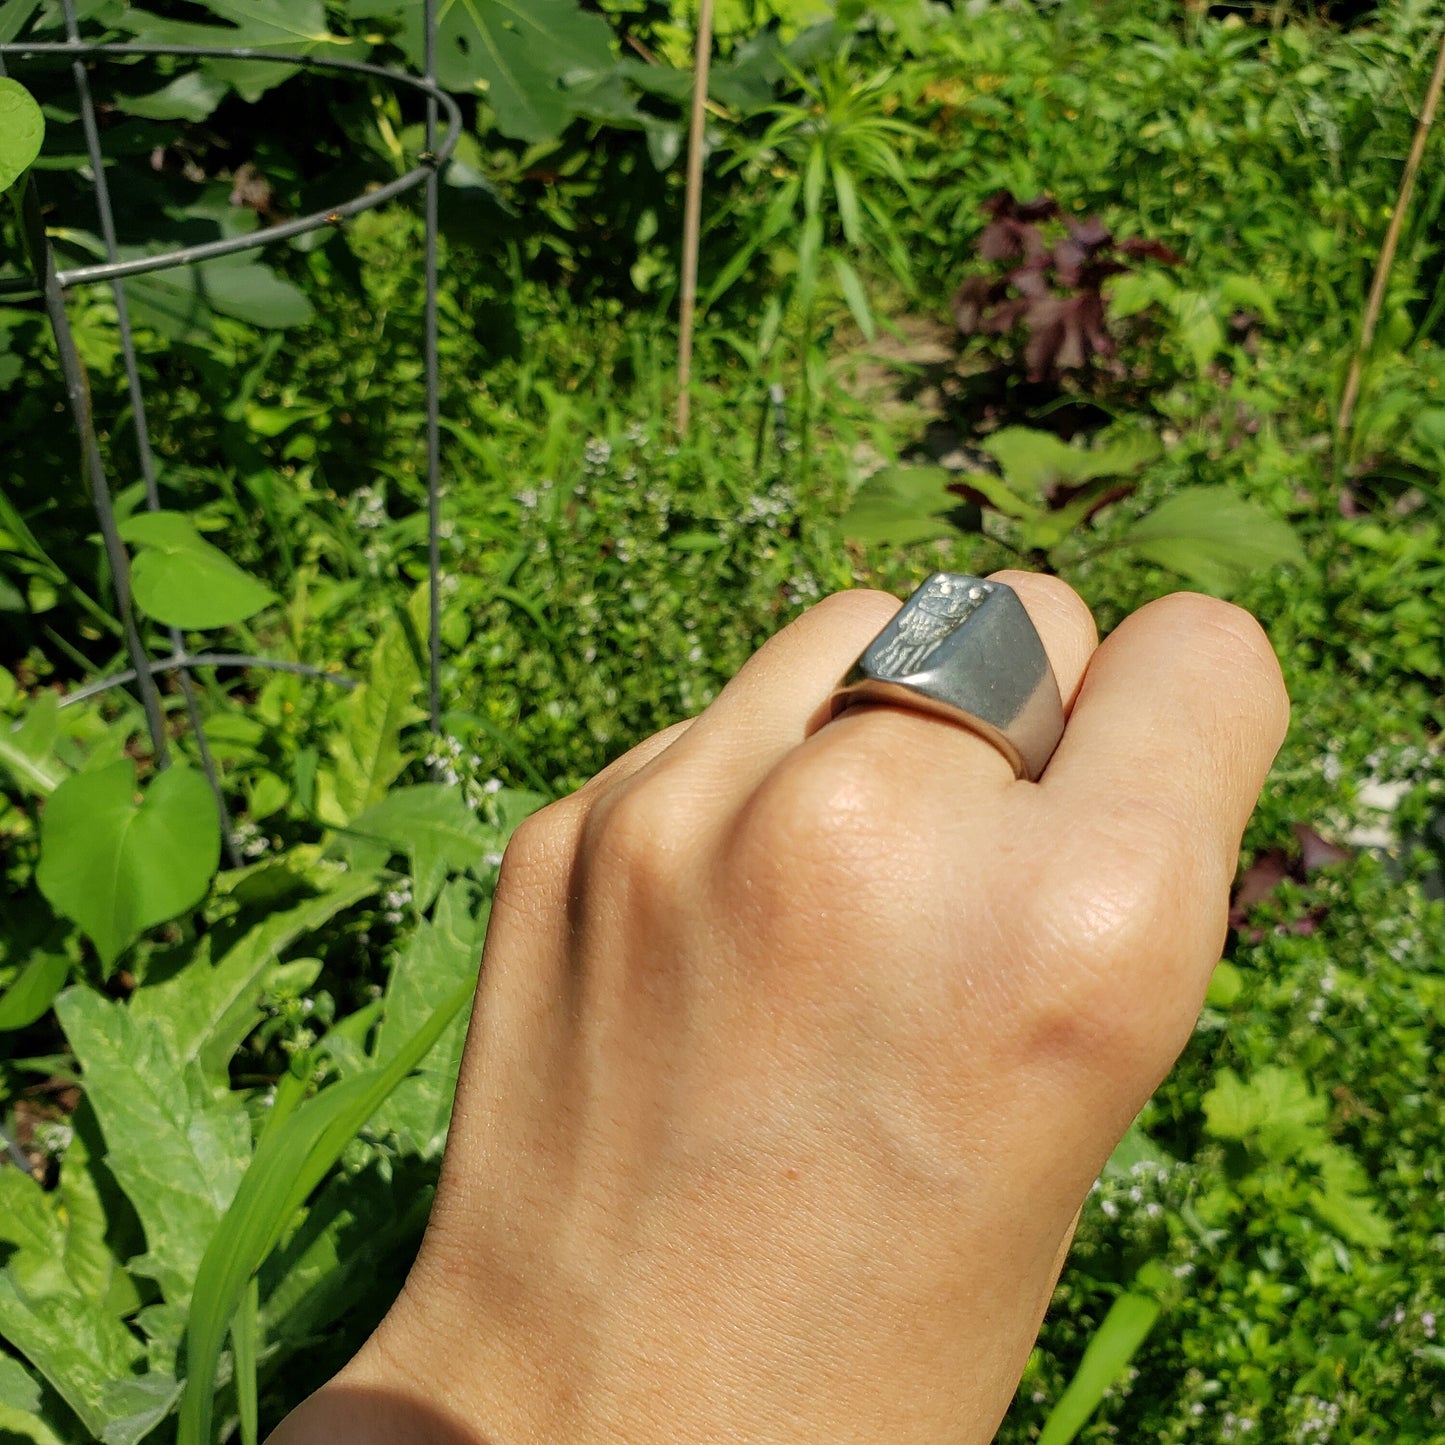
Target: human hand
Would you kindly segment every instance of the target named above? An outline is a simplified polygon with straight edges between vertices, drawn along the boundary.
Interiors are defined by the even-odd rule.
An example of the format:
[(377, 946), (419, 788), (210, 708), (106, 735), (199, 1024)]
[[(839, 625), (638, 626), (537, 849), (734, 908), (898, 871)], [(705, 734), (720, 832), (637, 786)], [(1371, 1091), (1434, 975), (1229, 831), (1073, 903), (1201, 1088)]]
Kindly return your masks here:
[(988, 1442), (1008, 1405), (1052, 1291), (1080, 1205), (1109, 1152), (1186, 1042), (1220, 949), (1241, 833), (1287, 725), (1288, 703), (1269, 643), (1248, 614), (1208, 598), (1180, 594), (1143, 608), (1098, 648), (1089, 611), (1060, 581), (1003, 572), (1033, 616), (1071, 714), (1064, 739), (1039, 784), (1021, 781), (991, 744), (948, 722), (893, 708), (854, 708), (825, 725), (830, 688), (899, 605), (883, 593), (845, 593), (824, 602), (764, 646), (702, 716), (652, 738), (519, 831), (503, 862), (440, 1187), (422, 1251), (397, 1305), (354, 1363), (283, 1424), (272, 1445), (331, 1440), (520, 1445), (524, 1442)]

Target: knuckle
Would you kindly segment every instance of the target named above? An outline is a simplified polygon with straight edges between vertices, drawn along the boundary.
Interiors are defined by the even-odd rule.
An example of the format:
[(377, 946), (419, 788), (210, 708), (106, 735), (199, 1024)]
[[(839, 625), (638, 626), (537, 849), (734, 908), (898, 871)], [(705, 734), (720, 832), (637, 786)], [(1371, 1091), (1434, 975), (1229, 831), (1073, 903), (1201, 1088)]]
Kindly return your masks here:
[(1070, 872), (1040, 889), (1032, 908), (1033, 956), (1037, 961), (1026, 982), (1023, 1037), (1026, 1051), (1069, 1067), (1107, 1068), (1121, 1078), (1152, 1076), (1166, 1067), (1186, 1035), (1196, 1000), (1189, 998), (1193, 968), (1183, 966), (1199, 930), (1190, 927), (1177, 869), (1165, 852), (1140, 850), (1117, 854), (1107, 865)]
[(576, 811), (568, 798), (552, 804), (527, 818), (515, 830), (504, 852), (495, 891), (494, 910), (530, 913), (551, 897), (557, 880), (565, 875), (576, 838)]
[(840, 627), (856, 630), (871, 637), (887, 623), (899, 609), (900, 601), (891, 594), (877, 589), (857, 588), (831, 594), (809, 608), (809, 616), (837, 622)]
[(582, 850), (589, 876), (623, 890), (628, 895), (653, 896), (673, 888), (681, 874), (689, 842), (694, 832), (694, 811), (685, 790), (651, 778), (629, 784), (592, 810), (582, 831)]

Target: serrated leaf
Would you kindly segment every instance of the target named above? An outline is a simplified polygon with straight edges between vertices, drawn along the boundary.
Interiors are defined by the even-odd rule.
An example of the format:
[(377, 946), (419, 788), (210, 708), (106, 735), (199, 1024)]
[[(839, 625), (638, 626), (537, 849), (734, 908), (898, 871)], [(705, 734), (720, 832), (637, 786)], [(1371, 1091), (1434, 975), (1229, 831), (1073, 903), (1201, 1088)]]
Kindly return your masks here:
[(947, 489), (954, 476), (944, 468), (924, 466), (897, 466), (885, 468), (863, 482), (839, 522), (845, 536), (864, 542), (900, 545), (948, 536), (957, 530), (947, 515), (962, 505), (961, 499)]
[(1264, 1157), (1284, 1163), (1326, 1139), (1327, 1104), (1312, 1091), (1303, 1075), (1296, 1069), (1273, 1065), (1260, 1068), (1246, 1081), (1229, 1068), (1222, 1068), (1202, 1102), (1206, 1132), (1215, 1138), (1253, 1143)]
[[(463, 984), (476, 985), (489, 910), (478, 889), (465, 881), (456, 881), (443, 890), (433, 920), (423, 921), (394, 965), (388, 984), (383, 1022), (377, 1037), (375, 1060), (382, 1064), (395, 1055), (441, 1003)], [(466, 1033), (466, 1015), (459, 1015), (444, 1033), (416, 1073), (404, 1080), (378, 1111), (372, 1123), (376, 1129), (397, 1135), (404, 1144), (425, 1158), (438, 1157), (444, 1145)]]
[(113, 1384), (130, 1379), (145, 1353), (141, 1343), (122, 1323), (76, 1294), (29, 1295), (16, 1284), (8, 1270), (0, 1270), (0, 1336), (30, 1363), (78, 1417), (91, 1438), (99, 1441), (112, 1420)]
[[(368, 49), (364, 43), (328, 31), (323, 0), (204, 0), (204, 8), (224, 24), (211, 24), (175, 20), (152, 14), (131, 4), (124, 7), (116, 22), (142, 44), (264, 49), (292, 54), (299, 57), (362, 58)], [(235, 88), (245, 100), (253, 101), (294, 73), (294, 66), (209, 59), (203, 69)]]
[(401, 747), (402, 730), (422, 716), (414, 701), (422, 681), (414, 655), (399, 624), (387, 628), (373, 653), (367, 681), (347, 697), (340, 707), (340, 730), (332, 737), (331, 750), (335, 760), (334, 815), (326, 820), (335, 823), (349, 822), (380, 802), (409, 760)]
[(211, 1239), (199, 1275), (187, 1333), (188, 1376), (179, 1416), (178, 1445), (209, 1445), (216, 1367), (226, 1335), (246, 1288), (298, 1210), (371, 1115), (426, 1054), (469, 1001), (473, 988), (467, 983), (457, 990), (387, 1064), (339, 1081), (300, 1105), (276, 1128), (265, 1131), (234, 1202)]
[(31, 166), (40, 153), (45, 131), (44, 117), (37, 103), (20, 83), (8, 77), (0, 76), (0, 193), (8, 191)]
[(42, 1417), (42, 1392), (39, 1382), (33, 1378), (19, 1361), (0, 1352), (0, 1439), (11, 1437), (38, 1445), (66, 1445)]
[(379, 879), (370, 872), (342, 873), (321, 892), (284, 911), (274, 911), (241, 935), (215, 962), (204, 952), (169, 978), (150, 983), (136, 993), (129, 1008), (136, 1020), (155, 1019), (179, 1061), (198, 1061), (206, 1074), (214, 1078), (223, 1076), (232, 1054), (259, 1019), (258, 1005), (272, 971), (295, 941), (323, 926), (337, 914), (375, 892)]
[(1128, 531), (1120, 543), (1154, 562), (1190, 578), (1208, 590), (1227, 595), (1255, 573), (1280, 564), (1301, 565), (1306, 561), (1303, 546), (1291, 526), (1254, 503), (1237, 496), (1227, 487), (1197, 487), (1168, 498)]
[(196, 905), (205, 894), (220, 859), (220, 825), (215, 799), (203, 777), (179, 764), (158, 775), (138, 794), (134, 762), (125, 760), (66, 779), (51, 795), (41, 819), (41, 856), (36, 875), (42, 893), (57, 911), (74, 922), (90, 937), (107, 968), (140, 933)]
[(449, 872), (464, 872), (478, 865), (485, 852), (500, 851), (500, 840), (495, 831), (484, 826), (467, 804), (458, 789), (437, 784), (423, 784), (394, 790), (349, 825), (348, 833), (378, 839), (388, 856), (393, 852), (405, 853), (412, 861), (413, 905), (419, 913), (430, 907)]
[[(449, 90), (483, 91), (496, 115), (497, 127), (506, 135), (533, 143), (557, 138), (577, 113), (575, 102), (562, 85), (574, 73), (600, 73), (614, 65), (611, 29), (602, 17), (586, 13), (575, 0), (441, 0), (437, 7), (437, 72), (440, 83)], [(421, 69), (424, 58), (424, 37), (420, 5), (391, 6), (404, 22), (400, 42), (414, 66)]]
[(133, 1205), (144, 1230), (148, 1252), (130, 1267), (156, 1280), (169, 1303), (183, 1304), (189, 1299), (202, 1256), (239, 1185), (249, 1153), (250, 1129), (239, 1097), (215, 1091), (196, 1062), (183, 1064), (155, 1020), (134, 1018), (126, 1007), (87, 989), (71, 989), (57, 1001), (57, 1015), (81, 1066), (83, 1090), (105, 1137), (107, 1165)]
[(132, 562), (131, 579), (136, 603), (150, 616), (169, 626), (187, 629), (205, 629), (231, 625), (248, 618), (277, 599), (273, 592), (234, 564), (224, 553), (203, 538), (185, 515), (167, 510), (138, 513), (122, 523), (119, 530), (124, 541), (142, 549)]

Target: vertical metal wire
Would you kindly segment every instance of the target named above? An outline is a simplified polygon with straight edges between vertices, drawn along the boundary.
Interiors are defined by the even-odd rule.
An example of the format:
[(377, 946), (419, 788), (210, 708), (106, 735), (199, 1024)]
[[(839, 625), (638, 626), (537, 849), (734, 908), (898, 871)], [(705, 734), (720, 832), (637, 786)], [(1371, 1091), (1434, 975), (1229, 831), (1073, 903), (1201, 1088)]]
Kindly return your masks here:
[[(439, 340), (438, 309), (438, 245), (440, 168), (435, 159), (438, 110), (435, 98), (427, 98), (425, 149), (432, 167), (425, 184), (425, 220), (426, 236), (424, 333), (426, 401), (426, 443), (428, 496), (429, 658), (429, 719), (433, 735), (441, 732), (440, 669), (441, 641), (441, 572), (440, 539), (441, 513)], [(436, 0), (424, 0), (424, 67), (427, 83), (436, 84)]]
[(100, 528), (110, 569), (123, 636), (135, 672), (157, 765), (164, 766), (168, 758), (163, 712), (150, 669), (150, 661), (135, 622), (130, 583), (129, 556), (119, 536), (109, 487), (94, 426), (90, 390), (84, 367), (76, 348), (32, 179), (24, 184), (22, 218), (27, 246), (42, 289), (47, 316), (52, 328), (72, 416), (81, 444), (82, 467)]
[[(126, 375), (136, 444), (148, 509), (160, 510), (156, 467), (124, 282), (116, 279), (111, 284)], [(77, 57), (72, 68), (91, 168), (97, 211), (108, 262), (119, 260), (119, 246), (93, 99), (85, 63)], [(239, 867), (242, 861), (234, 836), (234, 827), (200, 710), (194, 678), (186, 667), (179, 667), (176, 673), (202, 766), (218, 808), (227, 855), (233, 867)], [(67, 38), (77, 45), (81, 40), (74, 0), (62, 0)], [(185, 655), (185, 640), (179, 628), (168, 629), (173, 655)], [(158, 749), (157, 764), (162, 767), (169, 765), (169, 756)]]

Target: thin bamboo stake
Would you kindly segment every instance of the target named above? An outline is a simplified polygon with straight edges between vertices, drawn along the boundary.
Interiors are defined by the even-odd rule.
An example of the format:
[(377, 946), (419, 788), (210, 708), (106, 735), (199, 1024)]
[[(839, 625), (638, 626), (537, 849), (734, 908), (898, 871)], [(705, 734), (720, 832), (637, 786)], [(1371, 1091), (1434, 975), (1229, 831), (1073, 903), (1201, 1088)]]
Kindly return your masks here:
[(701, 0), (698, 21), (684, 228), (678, 364), (676, 425), (679, 438), (685, 438), (690, 428), (692, 371), (700, 243), (704, 152), (713, 30), (714, 0)]
[(1373, 341), (1406, 218), (1445, 84), (1445, 32), (1442, 32), (1435, 68), (1427, 89), (1410, 153), (1407, 159), (1396, 203), (1378, 261), (1363, 319), (1359, 346), (1353, 358), (1339, 409), (1337, 427), (1342, 440), (1347, 439), (1359, 397), (1364, 361)]

